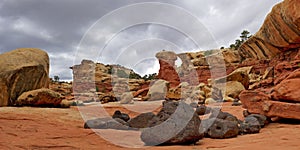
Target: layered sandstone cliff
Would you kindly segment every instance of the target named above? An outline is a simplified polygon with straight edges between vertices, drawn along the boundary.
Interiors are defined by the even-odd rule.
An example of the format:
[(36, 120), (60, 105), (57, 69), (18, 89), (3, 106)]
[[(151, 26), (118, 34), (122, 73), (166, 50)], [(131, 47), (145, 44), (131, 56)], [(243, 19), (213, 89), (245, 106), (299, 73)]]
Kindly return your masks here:
[(248, 58), (263, 59), (270, 59), (276, 57), (280, 53), (291, 50), (292, 49), (296, 49), (300, 47), (300, 10), (299, 12), (300, 4), (300, 0), (285, 0), (285, 1), (273, 7), (272, 11), (266, 18), (262, 26), (259, 31), (241, 46), (239, 50), (241, 55), (244, 59)]

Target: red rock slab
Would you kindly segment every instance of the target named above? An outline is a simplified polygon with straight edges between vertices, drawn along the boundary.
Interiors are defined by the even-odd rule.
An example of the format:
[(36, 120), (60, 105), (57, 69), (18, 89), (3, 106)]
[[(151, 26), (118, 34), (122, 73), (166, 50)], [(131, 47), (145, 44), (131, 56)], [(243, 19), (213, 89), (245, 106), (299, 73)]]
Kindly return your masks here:
[(300, 78), (296, 78), (298, 79), (291, 79), (282, 81), (280, 84), (276, 85), (273, 92), (272, 93), (272, 98), (276, 100), (283, 101), (292, 102), (296, 103), (297, 101), (299, 104), (300, 100)]
[(242, 103), (244, 108), (249, 110), (248, 111), (251, 113), (261, 114), (270, 117), (279, 117), (293, 119), (299, 119), (300, 121), (300, 103), (289, 103), (276, 101), (272, 101), (269, 96), (261, 92), (253, 91), (243, 91), (240, 95), (240, 99)]

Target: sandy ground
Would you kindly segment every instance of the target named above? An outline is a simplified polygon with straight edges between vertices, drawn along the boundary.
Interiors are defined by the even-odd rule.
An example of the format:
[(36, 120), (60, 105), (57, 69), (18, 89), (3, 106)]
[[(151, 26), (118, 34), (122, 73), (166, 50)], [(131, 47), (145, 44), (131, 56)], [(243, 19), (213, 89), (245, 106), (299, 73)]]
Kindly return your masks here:
[[(300, 149), (300, 124), (284, 123), (273, 123), (263, 128), (259, 134), (244, 135), (229, 139), (213, 139), (205, 138), (199, 141), (196, 145), (184, 146), (163, 146), (147, 147), (143, 146), (143, 142), (139, 139), (140, 131), (97, 130), (83, 129), (84, 120), (101, 116), (112, 115), (114, 111), (118, 109), (128, 114), (132, 117), (137, 115), (142, 112), (152, 111), (157, 112), (160, 107), (160, 102), (147, 103), (143, 102), (132, 105), (127, 105), (123, 107), (117, 104), (107, 104), (102, 107), (98, 105), (93, 105), (81, 107), (73, 107), (69, 109), (43, 108), (34, 108), (24, 107), (20, 108), (4, 107), (0, 108), (0, 149), (76, 149), (101, 149), (105, 150), (132, 149), (132, 148), (157, 150), (182, 149), (189, 149), (194, 150), (198, 149), (235, 150), (253, 149), (258, 150), (262, 149), (267, 150), (281, 150), (283, 149), (296, 150)], [(232, 107), (227, 103), (222, 106), (223, 111), (230, 112), (242, 120), (242, 107)]]

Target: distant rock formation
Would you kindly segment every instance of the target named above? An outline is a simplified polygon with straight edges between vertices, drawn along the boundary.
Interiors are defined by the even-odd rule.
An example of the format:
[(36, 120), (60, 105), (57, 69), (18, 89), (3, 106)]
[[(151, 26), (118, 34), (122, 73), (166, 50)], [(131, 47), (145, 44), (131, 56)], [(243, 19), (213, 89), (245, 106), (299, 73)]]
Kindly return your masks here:
[[(119, 65), (105, 65), (101, 63), (96, 63), (90, 60), (82, 60), (81, 64), (70, 67), (73, 71), (73, 89), (74, 95), (76, 100), (87, 101), (99, 101), (103, 103), (115, 101), (121, 99), (123, 93), (130, 92), (134, 93), (140, 89), (148, 87), (150, 83), (142, 79), (131, 79), (129, 74), (136, 74), (133, 70), (123, 67)], [(106, 99), (109, 97), (110, 100)]]
[(175, 61), (177, 60), (177, 54), (171, 51), (162, 51), (160, 52), (156, 54), (156, 58), (159, 60), (160, 68), (158, 76), (158, 78), (168, 81), (170, 83), (170, 87), (174, 87), (180, 84), (180, 79), (177, 72), (176, 71)]
[[(233, 50), (229, 49), (222, 50), (204, 51), (185, 53), (176, 54), (171, 51), (162, 51), (156, 54), (160, 64), (160, 68), (158, 78), (165, 80), (170, 82), (170, 87), (174, 87), (178, 86), (181, 82), (186, 82), (192, 85), (197, 85), (202, 82), (207, 83), (208, 79), (221, 77), (234, 71), (238, 66), (241, 59), (239, 55), (238, 51)], [(175, 62), (179, 58), (182, 62), (181, 66), (176, 67)], [(204, 54), (210, 51), (213, 55)]]
[(37, 89), (44, 88), (48, 88), (49, 84), (49, 58), (47, 53), (39, 49), (31, 48), (23, 48), (1, 54), (0, 57), (0, 106), (10, 106), (14, 105), (18, 97), (24, 92)]

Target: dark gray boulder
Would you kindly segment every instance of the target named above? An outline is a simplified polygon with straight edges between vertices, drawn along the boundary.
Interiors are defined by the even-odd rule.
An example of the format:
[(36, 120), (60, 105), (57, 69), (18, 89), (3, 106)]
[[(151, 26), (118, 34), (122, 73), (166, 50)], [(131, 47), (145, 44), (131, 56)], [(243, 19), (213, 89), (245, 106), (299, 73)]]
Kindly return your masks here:
[(122, 112), (118, 110), (116, 111), (115, 111), (112, 117), (112, 118), (116, 119), (114, 118), (119, 118), (125, 121), (126, 122), (130, 119), (129, 115), (125, 113), (120, 113)]
[(258, 121), (261, 127), (264, 127), (267, 123), (268, 125), (268, 119), (267, 121), (268, 118), (266, 116), (258, 114), (251, 114), (250, 116), (249, 114), (249, 118), (251, 116), (255, 117)]
[(110, 129), (123, 130), (128, 130), (130, 129), (128, 125), (128, 123), (123, 120), (119, 118), (115, 118), (115, 119), (110, 120), (106, 122), (106, 129)]
[(128, 121), (129, 126), (133, 128), (145, 128), (149, 127), (149, 121), (153, 119), (154, 116), (155, 118), (155, 114), (151, 112), (147, 112), (149, 113), (143, 113), (133, 118)]
[(206, 131), (206, 136), (212, 138), (220, 139), (236, 137), (239, 133), (239, 130), (238, 123), (233, 121), (219, 119), (217, 118), (210, 118), (212, 119), (203, 120), (202, 122), (204, 130), (205, 133)]
[(259, 132), (261, 128), (261, 127), (260, 123), (256, 117), (252, 116), (250, 116), (250, 115), (246, 117), (244, 121), (240, 124), (240, 133), (243, 134), (248, 134), (259, 133)]
[(110, 118), (96, 118), (98, 119), (87, 120), (84, 125), (85, 130), (86, 129), (91, 129), (89, 128), (94, 129), (105, 129), (106, 127), (106, 122), (112, 119)]
[(223, 120), (232, 121), (236, 123), (240, 123), (239, 122), (236, 116), (233, 115), (227, 112), (222, 112), (221, 110), (217, 109), (212, 109), (212, 113), (209, 118), (215, 118)]
[(84, 125), (84, 128), (87, 129), (111, 129), (124, 130), (128, 130), (130, 129), (128, 125), (128, 123), (123, 120), (119, 118), (111, 119), (113, 118), (96, 118), (98, 119), (87, 120)]
[(166, 101), (163, 103), (163, 107), (160, 111), (150, 122), (150, 127), (142, 130), (141, 138), (143, 142), (147, 145), (160, 145), (189, 144), (193, 144), (197, 142), (203, 138), (203, 133), (198, 131), (201, 123), (200, 119), (193, 109), (187, 104), (183, 102), (178, 102)]

